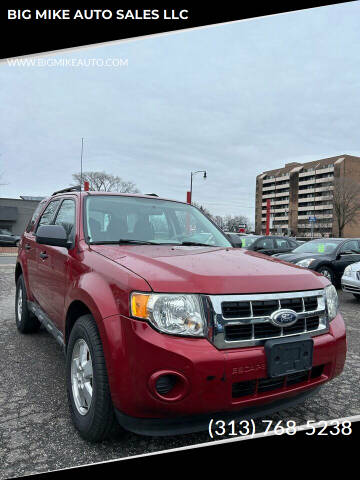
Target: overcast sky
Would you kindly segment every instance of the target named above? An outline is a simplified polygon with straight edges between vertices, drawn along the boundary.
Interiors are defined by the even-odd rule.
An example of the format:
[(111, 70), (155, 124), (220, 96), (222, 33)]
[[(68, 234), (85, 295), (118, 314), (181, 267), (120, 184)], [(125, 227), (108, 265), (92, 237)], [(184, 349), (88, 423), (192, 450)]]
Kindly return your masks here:
[(255, 176), (263, 171), (281, 166), (290, 161), (309, 161), (342, 154), (360, 155), (360, 3), (344, 4), (217, 26), (60, 53), (56, 58), (128, 58), (128, 67), (11, 67), (4, 63), (0, 64), (0, 170), (3, 174), (0, 189), (0, 196), (16, 198), (20, 195), (45, 196), (72, 183), (71, 174), (80, 170), (81, 137), (85, 137), (84, 170), (104, 170), (135, 182), (141, 191), (185, 201), (191, 171), (207, 169), (207, 181), (199, 175), (194, 178), (193, 200), (201, 203), (215, 214), (243, 214), (254, 218)]

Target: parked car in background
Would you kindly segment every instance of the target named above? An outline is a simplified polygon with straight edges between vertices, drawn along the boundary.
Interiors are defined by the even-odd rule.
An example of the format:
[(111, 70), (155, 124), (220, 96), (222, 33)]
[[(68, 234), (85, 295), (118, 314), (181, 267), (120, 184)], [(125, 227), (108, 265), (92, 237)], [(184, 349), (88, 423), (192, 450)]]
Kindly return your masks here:
[(356, 262), (347, 266), (344, 271), (341, 281), (342, 290), (347, 293), (352, 293), (357, 300), (360, 300), (360, 262)]
[(360, 239), (328, 238), (322, 238), (309, 241), (300, 246), (288, 254), (274, 255), (279, 259), (304, 267), (309, 268), (323, 274), (326, 277), (334, 284), (339, 284), (342, 276), (346, 267), (356, 262), (360, 261)]
[(21, 236), (13, 235), (9, 230), (5, 229), (0, 229), (0, 246), (18, 246), (20, 241)]
[(277, 236), (271, 235), (267, 236), (251, 235), (247, 235), (246, 237), (242, 237), (241, 240), (242, 244), (240, 245), (245, 249), (258, 252), (267, 255), (271, 255), (279, 253), (285, 253), (290, 252), (299, 246), (299, 245), (295, 239), (283, 236)]

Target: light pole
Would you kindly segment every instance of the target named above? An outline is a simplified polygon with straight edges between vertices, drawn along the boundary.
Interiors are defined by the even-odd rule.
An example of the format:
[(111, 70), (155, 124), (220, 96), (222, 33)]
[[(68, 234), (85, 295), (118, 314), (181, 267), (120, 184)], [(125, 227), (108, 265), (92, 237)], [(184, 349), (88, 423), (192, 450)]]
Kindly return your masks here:
[(207, 177), (207, 172), (204, 170), (201, 170), (197, 171), (191, 172), (191, 176), (190, 193), (190, 202), (192, 205), (192, 192), (193, 176), (199, 173), (203, 173), (203, 178), (206, 179)]

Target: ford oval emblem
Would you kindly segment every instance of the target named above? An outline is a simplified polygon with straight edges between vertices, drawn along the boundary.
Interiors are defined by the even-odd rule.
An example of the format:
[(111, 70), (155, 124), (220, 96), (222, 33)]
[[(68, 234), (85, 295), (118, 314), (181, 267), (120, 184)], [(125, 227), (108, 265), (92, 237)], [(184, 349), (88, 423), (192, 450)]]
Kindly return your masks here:
[(294, 311), (290, 309), (281, 309), (272, 313), (271, 317), (271, 321), (275, 326), (280, 327), (284, 327), (293, 325), (297, 320), (297, 313)]

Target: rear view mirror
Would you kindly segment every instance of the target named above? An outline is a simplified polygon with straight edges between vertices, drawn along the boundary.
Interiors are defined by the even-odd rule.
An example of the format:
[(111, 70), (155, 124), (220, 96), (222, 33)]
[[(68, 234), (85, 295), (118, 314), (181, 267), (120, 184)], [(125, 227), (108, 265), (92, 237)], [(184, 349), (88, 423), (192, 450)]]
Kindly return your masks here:
[(42, 225), (37, 229), (36, 236), (36, 242), (40, 244), (46, 244), (44, 245), (63, 247), (68, 248), (72, 245), (68, 240), (66, 232), (62, 225)]

